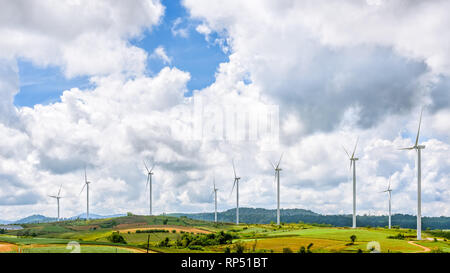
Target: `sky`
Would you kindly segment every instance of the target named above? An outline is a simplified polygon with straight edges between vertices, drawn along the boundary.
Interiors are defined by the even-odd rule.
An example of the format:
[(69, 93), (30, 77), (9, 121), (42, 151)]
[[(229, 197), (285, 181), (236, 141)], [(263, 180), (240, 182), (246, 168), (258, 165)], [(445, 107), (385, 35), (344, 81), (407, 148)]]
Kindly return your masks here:
[(448, 1), (363, 0), (325, 1), (234, 1), (188, 0), (174, 1), (142, 0), (129, 2), (108, 0), (24, 1), (0, 0), (0, 159), (0, 220), (13, 220), (33, 214), (56, 216), (56, 200), (49, 198), (62, 186), (61, 217), (69, 217), (85, 212), (86, 194), (82, 192), (85, 167), (90, 181), (90, 211), (95, 214), (148, 213), (148, 191), (144, 161), (153, 166), (153, 213), (190, 212), (209, 212), (214, 210), (212, 195), (214, 179), (218, 188), (218, 209), (223, 210), (235, 208), (233, 160), (239, 177), (240, 206), (276, 208), (276, 191), (272, 163), (281, 159), (281, 207), (306, 209), (325, 214), (350, 214), (352, 210), (352, 184), (348, 158), (343, 149), (352, 150), (357, 139), (357, 214), (387, 215), (388, 197), (384, 192), (391, 177), (393, 213), (417, 214), (416, 151), (399, 151), (414, 144), (422, 108), (423, 116), (419, 142), (427, 147), (422, 152), (422, 216), (450, 216), (450, 19), (446, 13), (450, 6)]

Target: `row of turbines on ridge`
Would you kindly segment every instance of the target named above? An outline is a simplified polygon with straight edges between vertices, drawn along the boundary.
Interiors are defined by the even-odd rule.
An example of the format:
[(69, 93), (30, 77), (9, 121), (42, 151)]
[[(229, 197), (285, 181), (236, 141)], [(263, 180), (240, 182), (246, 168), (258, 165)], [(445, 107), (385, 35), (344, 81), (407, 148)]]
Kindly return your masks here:
[[(400, 149), (401, 150), (416, 150), (418, 158), (417, 165), (417, 195), (417, 240), (421, 240), (421, 150), (426, 147), (423, 145), (419, 145), (419, 139), (423, 109), (421, 111), (418, 130), (415, 141), (414, 146)], [(350, 168), (353, 172), (353, 205), (352, 228), (356, 228), (356, 162), (359, 158), (355, 156), (358, 140), (357, 140), (351, 155), (344, 149), (350, 161)], [(283, 154), (280, 158), (276, 165), (270, 162), (275, 172), (275, 176), (277, 187), (277, 225), (280, 225), (280, 171), (283, 169), (279, 168)], [(239, 224), (239, 182), (241, 178), (237, 175), (235, 166), (233, 160), (234, 181), (232, 190), (231, 195), (236, 187), (236, 224)], [(147, 179), (146, 188), (149, 187), (149, 215), (152, 215), (152, 180), (154, 164), (150, 170), (144, 160), (144, 165), (147, 172)], [(87, 201), (86, 219), (89, 220), (89, 185), (91, 182), (87, 180), (86, 168), (84, 175), (85, 180), (80, 195), (86, 187)], [(218, 188), (216, 188), (215, 179), (214, 177), (213, 186), (214, 186), (212, 194), (214, 195), (214, 221), (217, 222), (217, 194)], [(391, 194), (392, 190), (390, 186), (390, 177), (387, 190), (383, 191), (388, 193), (389, 203), (388, 228), (391, 229)], [(60, 199), (64, 197), (60, 196), (62, 184), (57, 195), (50, 195), (48, 196), (57, 199), (58, 220), (60, 220)]]

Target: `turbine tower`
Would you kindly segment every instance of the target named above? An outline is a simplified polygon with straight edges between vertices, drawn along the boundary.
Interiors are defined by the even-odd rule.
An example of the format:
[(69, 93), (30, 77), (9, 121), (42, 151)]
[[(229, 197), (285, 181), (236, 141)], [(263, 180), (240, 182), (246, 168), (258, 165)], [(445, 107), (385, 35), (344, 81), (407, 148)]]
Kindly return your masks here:
[(233, 164), (234, 178), (234, 182), (232, 190), (230, 194), (232, 194), (233, 191), (235, 186), (236, 186), (236, 220), (236, 224), (239, 225), (239, 183), (240, 177), (237, 177), (235, 169), (234, 161), (232, 162)]
[(144, 164), (147, 171), (147, 182), (146, 187), (149, 186), (149, 214), (151, 217), (152, 213), (152, 177), (153, 173), (152, 171), (154, 167), (154, 164), (150, 170), (149, 170), (144, 160)]
[(350, 160), (350, 169), (354, 168), (353, 169), (353, 211), (352, 224), (352, 228), (356, 228), (356, 161), (360, 158), (355, 157), (355, 153), (359, 138), (357, 138), (356, 143), (352, 154), (351, 157), (345, 148), (344, 149), (345, 153), (346, 153)]
[(388, 192), (389, 198), (389, 209), (388, 224), (388, 228), (391, 229), (391, 195), (392, 189), (390, 188), (391, 182), (391, 176), (389, 179), (389, 182), (387, 190), (383, 191), (384, 192)]
[(214, 187), (213, 190), (214, 197), (215, 207), (215, 219), (214, 217), (216, 224), (217, 222), (217, 194), (218, 188), (216, 188), (215, 180), (215, 176), (213, 182)]
[(419, 125), (415, 143), (412, 147), (403, 148), (400, 150), (416, 150), (417, 152), (418, 159), (417, 164), (417, 179), (418, 191), (417, 200), (418, 204), (417, 211), (417, 240), (421, 240), (421, 150), (425, 148), (425, 146), (423, 145), (419, 145), (419, 139), (421, 124), (422, 117), (423, 111), (423, 107), (420, 115), (419, 124)]
[(89, 220), (89, 185), (91, 182), (87, 180), (86, 167), (85, 170), (85, 184), (84, 184), (82, 189), (80, 193), (80, 196), (83, 191), (86, 186), (87, 198), (87, 208), (86, 219)]
[(273, 167), (275, 171), (275, 178), (277, 181), (277, 225), (280, 225), (280, 171), (283, 170), (279, 167), (283, 154), (280, 157), (280, 158), (277, 165), (276, 166), (271, 162), (270, 162)]
[(62, 185), (61, 183), (57, 196), (53, 195), (49, 195), (49, 197), (54, 198), (57, 200), (57, 221), (60, 221), (60, 199), (64, 197), (62, 197), (60, 196)]

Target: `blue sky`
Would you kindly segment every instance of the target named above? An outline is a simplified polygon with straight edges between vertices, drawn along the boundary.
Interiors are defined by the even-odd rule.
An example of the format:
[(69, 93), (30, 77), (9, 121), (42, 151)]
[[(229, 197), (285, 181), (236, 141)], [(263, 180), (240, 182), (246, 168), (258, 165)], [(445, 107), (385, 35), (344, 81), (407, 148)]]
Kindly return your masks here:
[[(185, 96), (190, 96), (193, 90), (204, 88), (214, 82), (216, 69), (220, 63), (228, 61), (228, 57), (218, 45), (206, 41), (204, 36), (196, 31), (195, 27), (198, 23), (189, 18), (189, 14), (179, 1), (161, 1), (165, 7), (165, 13), (160, 24), (149, 31), (145, 31), (143, 36), (129, 41), (133, 45), (143, 49), (150, 55), (158, 46), (163, 46), (167, 54), (173, 61), (169, 64), (164, 64), (161, 59), (148, 58), (147, 65), (147, 74), (156, 75), (163, 67), (168, 65), (190, 73), (191, 79), (187, 85), (189, 91)], [(18, 106), (32, 106), (36, 104), (47, 104), (58, 101), (63, 91), (76, 87), (81, 89), (90, 87), (89, 77), (85, 76), (67, 79), (58, 66), (39, 67), (24, 59), (18, 59), (18, 65), (19, 69), (20, 91), (15, 97), (14, 104)], [(188, 30), (188, 37), (172, 34), (172, 28), (178, 17), (182, 21), (177, 27)]]

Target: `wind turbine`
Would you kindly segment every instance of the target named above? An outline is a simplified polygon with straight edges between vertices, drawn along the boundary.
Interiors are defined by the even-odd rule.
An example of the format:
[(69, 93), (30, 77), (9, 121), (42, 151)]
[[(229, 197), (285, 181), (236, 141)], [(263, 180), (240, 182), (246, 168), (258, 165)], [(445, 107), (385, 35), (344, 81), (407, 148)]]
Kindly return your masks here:
[(359, 138), (357, 138), (356, 143), (352, 154), (351, 157), (345, 148), (344, 149), (345, 153), (346, 153), (350, 160), (350, 168), (351, 170), (353, 166), (353, 213), (352, 228), (356, 228), (356, 161), (360, 158), (355, 157), (355, 153)]
[(61, 183), (57, 196), (53, 195), (49, 195), (49, 197), (54, 198), (57, 200), (57, 216), (58, 214), (57, 219), (59, 222), (60, 218), (60, 200), (62, 197), (60, 196), (62, 185)]
[(392, 189), (390, 188), (391, 182), (391, 176), (389, 179), (389, 182), (387, 190), (383, 191), (384, 192), (388, 192), (389, 196), (389, 209), (388, 224), (388, 228), (391, 229), (391, 195)]
[(239, 225), (239, 183), (240, 177), (237, 177), (235, 169), (234, 161), (231, 163), (233, 164), (234, 178), (234, 182), (232, 190), (230, 194), (231, 195), (233, 191), (235, 186), (236, 186), (236, 198), (237, 196), (236, 203), (236, 224)]
[(277, 225), (280, 225), (280, 171), (283, 169), (279, 168), (279, 167), (283, 154), (280, 157), (280, 158), (277, 165), (276, 166), (271, 162), (270, 162), (273, 167), (275, 171), (275, 178), (277, 181)]
[(149, 186), (149, 214), (151, 217), (152, 213), (152, 177), (153, 173), (152, 171), (154, 167), (154, 164), (150, 170), (149, 170), (145, 162), (145, 161), (143, 162), (147, 171), (147, 182), (146, 187)]
[(216, 188), (215, 179), (215, 178), (214, 176), (213, 183), (214, 186), (213, 190), (215, 206), (215, 221), (217, 224), (217, 194), (218, 188)]
[(418, 159), (417, 164), (417, 174), (418, 192), (417, 203), (418, 201), (417, 214), (417, 240), (421, 240), (421, 150), (425, 148), (425, 146), (423, 145), (419, 145), (419, 139), (421, 124), (422, 117), (423, 111), (423, 107), (420, 115), (419, 124), (419, 125), (415, 143), (414, 146), (400, 149), (401, 150), (416, 150), (417, 152)]
[(87, 180), (86, 167), (85, 170), (85, 184), (84, 184), (82, 189), (80, 193), (80, 196), (86, 186), (87, 198), (87, 212), (86, 216), (87, 215), (86, 219), (89, 220), (89, 185), (91, 182)]

